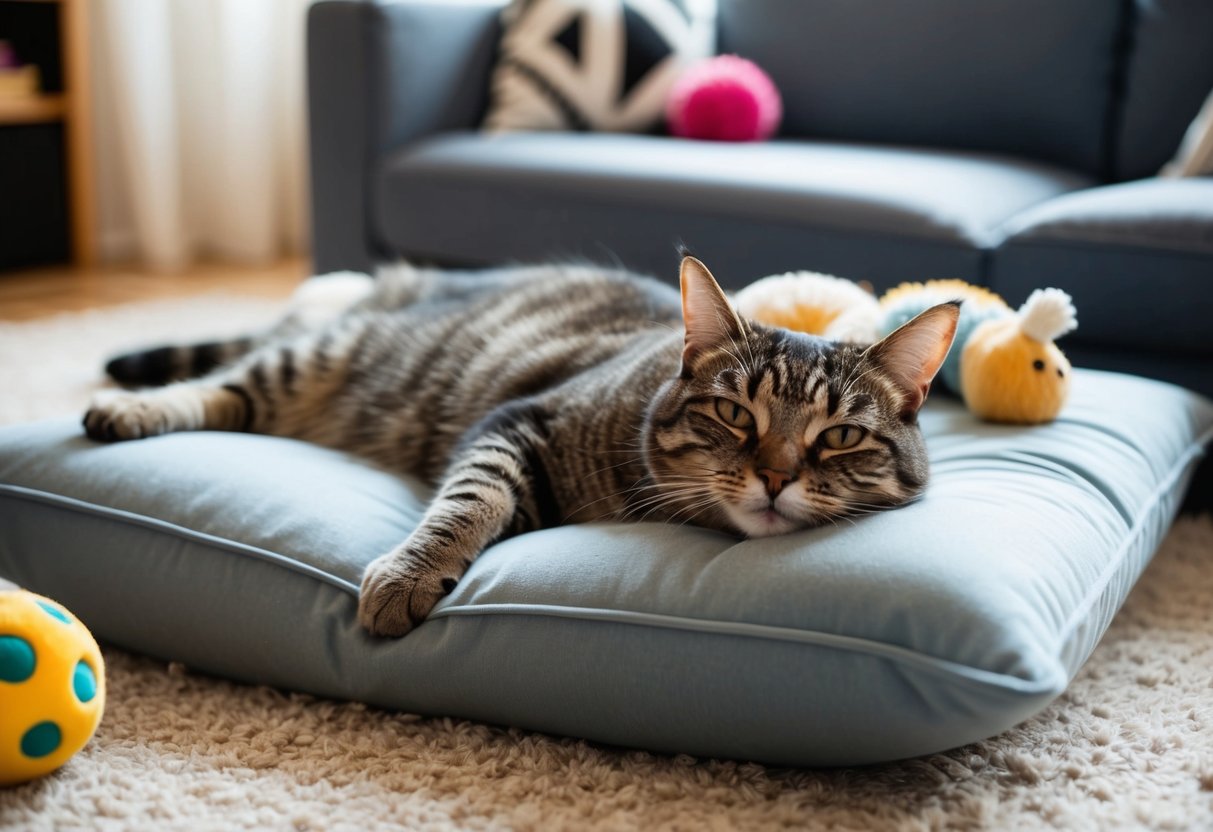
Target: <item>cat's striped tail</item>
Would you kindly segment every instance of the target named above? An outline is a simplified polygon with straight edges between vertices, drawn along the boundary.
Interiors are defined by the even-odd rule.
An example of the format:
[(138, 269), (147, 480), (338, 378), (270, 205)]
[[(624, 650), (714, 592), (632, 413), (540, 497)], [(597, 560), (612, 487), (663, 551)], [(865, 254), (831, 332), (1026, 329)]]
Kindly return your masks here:
[(202, 376), (221, 366), (231, 363), (247, 353), (255, 346), (256, 339), (250, 336), (221, 341), (210, 341), (187, 345), (170, 345), (124, 354), (111, 359), (105, 366), (105, 372), (118, 383), (128, 386), (156, 386)]
[[(301, 283), (289, 300), (284, 316), (269, 329), (259, 334), (187, 345), (171, 345), (125, 354), (114, 358), (105, 365), (105, 372), (116, 381), (127, 386), (155, 386), (202, 376), (243, 356), (262, 344), (325, 325), (359, 303), (370, 298), (376, 283), (368, 274), (354, 272), (338, 272), (310, 278)], [(380, 268), (379, 283), (382, 293), (377, 302), (383, 306), (402, 306), (415, 300), (418, 293), (416, 272), (405, 263)]]

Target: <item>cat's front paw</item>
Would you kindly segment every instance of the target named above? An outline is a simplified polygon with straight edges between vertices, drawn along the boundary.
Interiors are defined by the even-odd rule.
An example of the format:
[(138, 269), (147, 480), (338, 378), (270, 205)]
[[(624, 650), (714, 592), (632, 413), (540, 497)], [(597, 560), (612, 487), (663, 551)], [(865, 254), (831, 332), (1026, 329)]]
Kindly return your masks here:
[(146, 394), (114, 391), (103, 391), (94, 396), (92, 403), (82, 420), (87, 436), (95, 440), (111, 442), (115, 441), (136, 439), (163, 434), (170, 430), (169, 415), (159, 402)]
[(402, 637), (424, 620), (439, 601), (453, 590), (458, 581), (457, 577), (435, 569), (410, 556), (407, 547), (378, 558), (367, 566), (361, 585), (358, 613), (360, 624), (373, 635), (387, 637)]

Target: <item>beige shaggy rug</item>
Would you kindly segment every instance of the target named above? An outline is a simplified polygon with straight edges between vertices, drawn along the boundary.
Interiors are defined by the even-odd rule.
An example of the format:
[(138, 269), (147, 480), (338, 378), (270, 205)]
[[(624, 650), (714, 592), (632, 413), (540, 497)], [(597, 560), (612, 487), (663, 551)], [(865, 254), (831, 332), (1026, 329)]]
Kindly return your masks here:
[[(292, 830), (447, 829), (632, 829), (655, 830), (792, 829), (1213, 829), (1213, 521), (1206, 517), (1181, 519), (1071, 689), (1039, 716), (991, 740), (925, 758), (870, 768), (822, 771), (777, 770), (750, 763), (660, 756), (451, 719), (428, 719), (230, 683), (109, 648), (109, 706), (97, 735), (81, 753), (52, 778), (0, 792), (0, 827), (15, 829), (288, 829)], [(201, 335), (266, 319), (273, 305), (235, 298), (203, 298), (186, 302), (157, 302), (24, 324), (0, 324), (0, 423), (81, 410), (103, 357), (119, 347), (170, 337)]]

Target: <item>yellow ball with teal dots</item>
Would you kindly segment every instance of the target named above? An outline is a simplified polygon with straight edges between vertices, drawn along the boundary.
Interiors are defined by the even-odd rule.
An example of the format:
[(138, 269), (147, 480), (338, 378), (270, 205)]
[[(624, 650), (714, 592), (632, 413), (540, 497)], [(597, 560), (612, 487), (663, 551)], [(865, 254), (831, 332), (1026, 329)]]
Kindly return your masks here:
[(1072, 366), (1054, 341), (1077, 326), (1075, 309), (1068, 294), (1058, 289), (1035, 290), (1013, 316), (983, 322), (973, 332), (963, 349), (960, 365), (963, 397), (970, 410), (980, 417), (991, 421), (1018, 424), (1039, 424), (1055, 419), (1069, 396)]
[(88, 629), (63, 607), (47, 598), (22, 590), (0, 591), (0, 787), (24, 782), (54, 772), (87, 743), (100, 723), (105, 701), (104, 663), (99, 647)]

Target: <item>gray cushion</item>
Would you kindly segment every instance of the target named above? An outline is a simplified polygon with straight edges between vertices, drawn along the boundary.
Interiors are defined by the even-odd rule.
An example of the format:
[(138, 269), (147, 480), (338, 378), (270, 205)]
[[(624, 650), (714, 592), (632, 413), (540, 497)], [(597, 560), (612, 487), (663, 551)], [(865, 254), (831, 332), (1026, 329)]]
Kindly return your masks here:
[(1213, 88), (1213, 3), (1208, 0), (1131, 0), (1133, 24), (1128, 48), (1123, 109), (1116, 144), (1116, 178), (1125, 179), (1152, 176), (1175, 154), (1186, 129)]
[(1102, 0), (916, 0), (721, 0), (719, 49), (752, 58), (768, 71), (783, 94), (786, 110), (784, 134), (804, 137), (919, 144), (1000, 151), (1056, 163), (1098, 175), (1104, 168), (1122, 3)]
[(742, 542), (705, 530), (661, 524), (604, 524), (559, 528), (510, 539), (488, 550), (427, 622), (401, 641), (372, 640), (356, 624), (356, 586), (364, 564), (402, 539), (420, 518), (425, 489), (331, 451), (287, 440), (240, 434), (192, 433), (109, 446), (85, 440), (75, 419), (0, 429), (0, 573), (66, 604), (104, 640), (224, 676), (423, 713), (455, 715), (644, 748), (799, 765), (858, 764), (934, 752), (995, 734), (1038, 711), (1061, 692), (1092, 649), (1167, 529), (1188, 473), (1213, 427), (1213, 405), (1175, 387), (1122, 376), (1078, 371), (1071, 402), (1056, 424), (1028, 429), (980, 424), (951, 399), (934, 398), (922, 413), (934, 475), (926, 498), (909, 507), (784, 537)]
[(1055, 285), (1071, 293), (1078, 309), (1079, 327), (1065, 342), (1149, 351), (1172, 350), (1195, 356), (1213, 354), (1213, 339), (1209, 335), (1213, 313), (1213, 177), (1178, 180), (1143, 180), (1066, 195), (1031, 209), (1010, 221), (1004, 230), (1007, 238), (993, 255), (991, 286), (1013, 304), (1019, 304), (1034, 288)]
[(682, 242), (710, 261), (725, 283), (736, 288), (763, 275), (798, 268), (812, 268), (888, 286), (903, 280), (942, 276), (981, 280), (981, 246), (1008, 217), (1046, 199), (1091, 184), (1087, 178), (1050, 167), (988, 155), (872, 146), (800, 142), (736, 145), (641, 136), (565, 134), (513, 134), (500, 137), (452, 132), (402, 150), (386, 159), (377, 183), (374, 213), (377, 235), (386, 246), (408, 256), (483, 263), (578, 256), (604, 261), (616, 257), (630, 267), (660, 275), (675, 274), (677, 243)]

